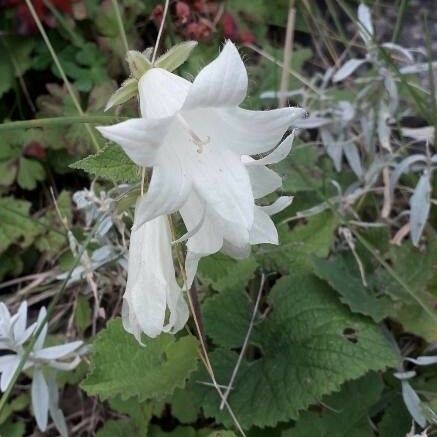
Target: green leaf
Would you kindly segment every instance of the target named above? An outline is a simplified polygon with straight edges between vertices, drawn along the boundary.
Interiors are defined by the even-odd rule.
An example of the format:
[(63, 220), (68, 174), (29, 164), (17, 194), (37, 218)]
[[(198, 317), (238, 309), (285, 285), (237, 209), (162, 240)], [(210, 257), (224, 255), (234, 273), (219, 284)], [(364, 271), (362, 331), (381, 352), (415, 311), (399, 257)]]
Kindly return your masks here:
[(0, 44), (0, 57), (2, 61), (0, 64), (0, 97), (11, 88), (13, 87), (15, 78), (23, 75), (32, 66), (32, 59), (31, 55), (35, 45), (35, 40), (31, 38), (27, 38), (4, 35), (2, 35), (3, 40)]
[[(381, 395), (383, 386), (380, 377), (373, 373), (371, 373), (355, 381), (348, 382), (343, 386), (341, 391), (326, 398), (322, 404), (328, 406), (320, 412), (307, 411), (300, 415), (295, 427), (283, 433), (282, 437), (322, 437), (326, 436), (333, 437), (373, 437), (374, 434), (370, 425), (369, 417), (369, 410), (379, 399)], [(397, 435), (403, 434), (392, 434), (392, 436)]]
[(152, 66), (152, 65), (148, 58), (142, 53), (138, 51), (134, 50), (129, 50), (127, 53), (126, 58), (132, 78), (127, 80), (135, 82), (135, 95), (138, 90), (138, 81)]
[(44, 168), (41, 163), (35, 160), (25, 158), (21, 157), (20, 161), (17, 178), (18, 185), (23, 189), (32, 190), (36, 188), (38, 182), (45, 180), (45, 172)]
[(167, 432), (162, 430), (156, 426), (152, 426), (149, 433), (148, 437), (200, 437), (195, 428), (189, 427), (183, 427), (179, 426), (172, 430), (173, 431)]
[(126, 420), (111, 420), (107, 421), (101, 429), (99, 429), (96, 435), (98, 437), (123, 437), (138, 436), (138, 430), (132, 420), (124, 419)]
[(296, 267), (308, 266), (312, 263), (307, 255), (313, 255), (325, 258), (328, 254), (334, 238), (334, 232), (338, 224), (336, 217), (331, 212), (326, 212), (310, 218), (306, 224), (297, 225), (291, 232), (284, 226), (278, 227), (279, 237), (279, 246), (272, 246), (264, 245), (257, 253), (257, 257), (266, 270), (283, 272), (285, 273)]
[[(400, 247), (392, 246), (386, 257), (393, 267), (396, 273), (427, 306), (435, 311), (437, 304), (437, 270), (435, 266), (437, 255), (437, 237), (430, 240), (427, 248), (420, 251), (407, 242)], [(391, 296), (395, 302), (394, 306), (396, 319), (403, 325), (405, 331), (418, 335), (431, 342), (437, 338), (437, 324), (425, 311), (399, 284), (382, 266), (375, 274), (377, 283), (381, 290)]]
[(187, 41), (177, 44), (169, 49), (166, 53), (159, 57), (156, 61), (156, 67), (162, 68), (171, 72), (177, 69), (181, 65), (186, 62), (190, 55), (192, 51), (197, 45), (197, 41)]
[(349, 306), (352, 312), (360, 313), (372, 317), (375, 321), (379, 322), (392, 312), (392, 303), (390, 299), (385, 296), (377, 298), (370, 289), (364, 286), (357, 267), (356, 262), (352, 256), (348, 258), (344, 255), (337, 255), (333, 260), (328, 260), (313, 258), (314, 271), (318, 277), (328, 282), (332, 288), (336, 290), (341, 296), (340, 300)]
[(123, 182), (128, 183), (134, 183), (140, 180), (138, 168), (128, 157), (119, 146), (113, 145), (108, 145), (96, 154), (87, 157), (70, 165), (71, 168), (80, 169), (99, 177), (113, 181), (115, 183), (119, 183)]
[(46, 230), (39, 235), (35, 241), (35, 246), (39, 251), (51, 254), (59, 252), (67, 243), (67, 234), (64, 225), (67, 226), (71, 223), (72, 213), (71, 193), (67, 191), (62, 191), (56, 200), (57, 208), (53, 205), (40, 220), (40, 222), (46, 225)]
[(378, 424), (378, 436), (381, 437), (406, 436), (411, 428), (412, 420), (400, 396), (387, 407), (381, 420)]
[(178, 387), (183, 387), (187, 378), (197, 368), (197, 344), (195, 338), (191, 336), (187, 336), (177, 339), (171, 335), (164, 334), (155, 339), (143, 338), (144, 348), (129, 334), (123, 328), (120, 319), (115, 319), (97, 336), (93, 344), (93, 351), (91, 361), (91, 371), (82, 385), (83, 389), (90, 395), (98, 395), (103, 399), (109, 398), (120, 395), (123, 400), (135, 396), (141, 401), (149, 399), (161, 399), (170, 394)]
[[(316, 149), (304, 144), (296, 144), (288, 157), (277, 165), (277, 171), (283, 178), (283, 190), (288, 192), (295, 193), (305, 191), (311, 191), (322, 186), (322, 179), (319, 173), (320, 171), (316, 165), (318, 157)], [(308, 177), (311, 177), (313, 184), (308, 184)]]
[(25, 426), (23, 422), (16, 422), (8, 421), (0, 426), (0, 436), (15, 437), (21, 437), (25, 435)]
[[(356, 314), (351, 314), (346, 307), (339, 303), (328, 286), (308, 272), (295, 270), (292, 275), (281, 278), (271, 291), (268, 302), (271, 307), (269, 316), (255, 322), (250, 342), (258, 347), (249, 353), (252, 360), (244, 358), (229, 398), (230, 403), (242, 426), (246, 428), (253, 426), (274, 426), (279, 422), (297, 418), (298, 412), (319, 401), (321, 397), (339, 389), (345, 381), (360, 377), (370, 370), (377, 370), (397, 365), (397, 357), (390, 344), (378, 327), (368, 319)], [(241, 348), (248, 327), (253, 305), (241, 289), (216, 295), (207, 300), (204, 306), (206, 331), (215, 344), (222, 346), (214, 351), (211, 356), (217, 380), (221, 384), (227, 384), (239, 356), (230, 348)], [(218, 399), (214, 390), (196, 382), (209, 380), (204, 373), (199, 372), (192, 377), (192, 387), (199, 403), (207, 416), (213, 416), (225, 424), (231, 424), (225, 411), (218, 410)]]
[[(124, 421), (128, 427), (134, 429), (131, 435), (147, 437), (149, 424), (152, 414), (152, 402), (144, 403), (139, 403), (136, 398), (131, 398), (127, 400), (123, 400), (119, 397), (109, 400), (110, 407), (117, 412), (130, 417), (130, 422)], [(120, 422), (116, 424), (112, 424), (105, 428), (117, 430)], [(105, 433), (109, 431), (105, 429)]]
[(113, 93), (106, 104), (105, 111), (109, 110), (113, 106), (122, 104), (126, 102), (132, 98), (135, 97), (138, 92), (138, 81), (133, 78), (129, 78)]
[(81, 335), (90, 325), (92, 320), (91, 317), (92, 317), (90, 305), (87, 298), (83, 295), (79, 294), (76, 301), (76, 307), (74, 313), (74, 318), (76, 326)]
[(11, 197), (0, 198), (0, 254), (6, 250), (12, 243), (20, 243), (21, 246), (26, 247), (32, 242), (34, 238), (40, 231), (44, 229), (37, 221), (30, 218), (29, 215), (30, 203), (26, 201), (15, 199)]
[(165, 403), (171, 404), (171, 412), (173, 417), (177, 418), (180, 423), (184, 424), (195, 423), (199, 414), (199, 408), (194, 402), (186, 391), (181, 389), (176, 389), (172, 396), (167, 399)]
[(202, 258), (199, 264), (199, 275), (202, 281), (213, 287), (216, 291), (223, 291), (233, 289), (243, 289), (249, 280), (253, 278), (256, 268), (259, 266), (254, 258), (250, 258), (237, 261), (221, 253)]
[(19, 395), (8, 403), (6, 403), (0, 415), (0, 423), (1, 425), (5, 423), (7, 419), (8, 419), (15, 413), (24, 410), (29, 404), (30, 399), (28, 393)]
[(23, 268), (23, 262), (21, 258), (19, 253), (11, 247), (0, 255), (0, 279), (2, 279), (8, 274), (15, 276), (17, 276), (22, 272)]

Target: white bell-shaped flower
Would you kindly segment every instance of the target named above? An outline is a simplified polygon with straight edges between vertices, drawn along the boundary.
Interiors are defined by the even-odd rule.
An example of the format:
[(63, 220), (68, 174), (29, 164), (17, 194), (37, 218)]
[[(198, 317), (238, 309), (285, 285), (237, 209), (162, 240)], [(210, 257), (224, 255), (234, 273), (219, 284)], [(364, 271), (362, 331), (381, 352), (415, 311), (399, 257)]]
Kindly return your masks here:
[(142, 332), (151, 337), (156, 337), (162, 332), (176, 332), (184, 326), (189, 316), (188, 308), (181, 289), (176, 280), (171, 248), (171, 235), (167, 216), (160, 216), (149, 221), (142, 226), (136, 227), (140, 218), (137, 207), (134, 222), (134, 228), (131, 232), (128, 268), (128, 277), (122, 310), (122, 318), (125, 329), (136, 337), (140, 342)]
[[(304, 116), (305, 111), (300, 108), (284, 108), (267, 111), (250, 111), (239, 107), (246, 96), (248, 79), (245, 66), (234, 44), (228, 41), (216, 59), (200, 71), (193, 83), (160, 68), (151, 68), (139, 79), (139, 93), (142, 118), (132, 119), (115, 125), (98, 128), (103, 136), (120, 144), (131, 159), (140, 166), (154, 167), (148, 191), (137, 206), (137, 226), (159, 216), (180, 210), (189, 233), (198, 228), (203, 231), (198, 235), (193, 235), (188, 242), (189, 251), (187, 266), (190, 285), (199, 257), (222, 249), (236, 258), (247, 256), (250, 244), (257, 242), (275, 242), (277, 238), (276, 230), (256, 206), (255, 199), (270, 193), (282, 185), (281, 178), (264, 165), (273, 162), (262, 162), (258, 165), (248, 165), (243, 158), (271, 151), (279, 143), (285, 133), (296, 120)], [(270, 234), (267, 239), (255, 235), (260, 225)]]

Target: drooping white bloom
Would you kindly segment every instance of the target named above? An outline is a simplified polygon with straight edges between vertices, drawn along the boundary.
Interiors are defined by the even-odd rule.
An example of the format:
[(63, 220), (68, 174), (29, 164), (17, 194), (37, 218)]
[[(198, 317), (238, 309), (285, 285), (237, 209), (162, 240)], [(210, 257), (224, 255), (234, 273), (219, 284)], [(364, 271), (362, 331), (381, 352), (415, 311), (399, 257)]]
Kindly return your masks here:
[[(180, 211), (189, 233), (196, 229), (196, 233), (188, 239), (187, 248), (186, 268), (188, 279), (188, 284), (191, 284), (197, 270), (197, 266), (200, 258), (214, 253), (220, 250), (237, 259), (243, 259), (249, 255), (251, 245), (265, 243), (278, 244), (278, 234), (275, 226), (270, 216), (280, 212), (291, 204), (293, 198), (286, 196), (280, 197), (273, 205), (265, 207), (254, 205), (254, 220), (247, 236), (244, 228), (239, 227), (217, 215), (213, 210), (207, 208), (206, 212), (202, 213), (200, 199), (192, 193)], [(293, 139), (293, 134), (285, 140), (271, 153), (263, 158), (256, 160), (244, 154), (241, 159), (249, 174), (252, 190), (255, 200), (270, 194), (282, 186), (282, 179), (278, 174), (265, 165), (274, 164), (285, 158), (291, 150)]]
[[(204, 232), (191, 236), (188, 243), (189, 250), (188, 267), (191, 279), (200, 254), (210, 254), (222, 248), (233, 256), (242, 257), (248, 254), (249, 245), (261, 242), (276, 242), (271, 222), (255, 204), (255, 199), (271, 192), (281, 186), (281, 178), (265, 166), (268, 162), (253, 166), (244, 161), (246, 156), (266, 153), (274, 148), (294, 121), (305, 114), (301, 108), (284, 108), (267, 111), (250, 111), (239, 107), (247, 93), (247, 72), (236, 47), (228, 41), (219, 56), (211, 63), (201, 70), (193, 83), (160, 68), (151, 68), (139, 79), (139, 93), (142, 118), (132, 119), (112, 126), (100, 127), (100, 132), (107, 138), (120, 144), (131, 159), (138, 165), (154, 168), (148, 191), (137, 206), (138, 226), (159, 216), (180, 210), (188, 231), (199, 228)], [(258, 227), (262, 227), (267, 238), (261, 238)]]
[(128, 269), (128, 277), (122, 310), (122, 318), (125, 329), (141, 341), (141, 331), (150, 337), (155, 337), (162, 332), (176, 332), (184, 326), (189, 316), (188, 308), (183, 296), (182, 291), (176, 281), (171, 249), (171, 236), (167, 216), (160, 216), (151, 220), (139, 227), (135, 226), (141, 218), (136, 209), (134, 227), (131, 234), (130, 243)]
[[(62, 436), (68, 436), (67, 429), (62, 411), (58, 407), (58, 395), (55, 377), (55, 370), (72, 370), (80, 363), (79, 350), (84, 342), (79, 341), (43, 348), (47, 334), (47, 324), (44, 324), (31, 352), (26, 361), (23, 370), (31, 370), (32, 376), (31, 396), (34, 415), (39, 429), (44, 432), (47, 427), (49, 412), (57, 428)], [(23, 302), (15, 315), (11, 316), (9, 310), (4, 304), (0, 302), (0, 349), (11, 351), (0, 357), (0, 388), (3, 393), (9, 385), (19, 365), (24, 353), (23, 345), (44, 320), (47, 311), (43, 306), (39, 313), (37, 322), (26, 328), (27, 320), (27, 303)]]

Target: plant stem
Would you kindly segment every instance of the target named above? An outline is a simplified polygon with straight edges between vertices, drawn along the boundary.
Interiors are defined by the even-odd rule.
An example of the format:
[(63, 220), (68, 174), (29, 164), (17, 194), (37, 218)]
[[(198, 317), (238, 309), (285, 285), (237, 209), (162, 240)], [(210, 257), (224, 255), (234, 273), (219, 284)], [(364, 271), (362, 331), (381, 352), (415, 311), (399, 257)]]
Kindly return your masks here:
[(11, 130), (36, 128), (51, 127), (67, 126), (72, 124), (83, 123), (98, 124), (119, 122), (127, 119), (127, 117), (109, 116), (104, 115), (100, 116), (95, 116), (82, 115), (78, 116), (54, 117), (8, 122), (0, 124), (0, 132)]
[(398, 10), (397, 19), (395, 27), (392, 38), (392, 43), (397, 43), (398, 40), (402, 29), (403, 20), (405, 16), (405, 13), (407, 9), (409, 0), (400, 0), (400, 5)]
[(152, 66), (154, 65), (160, 41), (162, 35), (165, 22), (168, 11), (169, 5), (169, 0), (165, 0), (164, 10), (157, 37), (153, 52), (152, 58), (151, 60)]
[(295, 7), (295, 0), (290, 0), (289, 7), (286, 31), (285, 42), (283, 52), (283, 66), (282, 70), (280, 87), (279, 91), (278, 104), (279, 107), (284, 107), (287, 101), (287, 97), (286, 94), (288, 90), (289, 80), (289, 75), (287, 70), (290, 68), (290, 64), (292, 56), (294, 35), (295, 19), (296, 12)]
[(119, 6), (117, 0), (112, 0), (113, 9), (114, 9), (116, 16), (117, 22), (119, 29), (121, 38), (126, 52), (130, 49), (129, 48), (127, 38), (122, 19)]

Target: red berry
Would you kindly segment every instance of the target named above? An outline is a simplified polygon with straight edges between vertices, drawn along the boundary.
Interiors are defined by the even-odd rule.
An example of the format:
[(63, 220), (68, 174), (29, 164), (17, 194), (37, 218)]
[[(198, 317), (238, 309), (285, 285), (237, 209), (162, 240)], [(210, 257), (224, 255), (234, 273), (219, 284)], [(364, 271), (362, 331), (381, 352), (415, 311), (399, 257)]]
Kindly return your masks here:
[(224, 13), (221, 20), (221, 24), (223, 29), (223, 33), (226, 39), (227, 38), (228, 38), (232, 40), (236, 40), (237, 39), (238, 31), (237, 26), (235, 20), (231, 14), (227, 12), (224, 12)]
[(178, 1), (175, 6), (175, 12), (176, 16), (181, 23), (183, 24), (187, 23), (190, 16), (190, 8), (188, 4), (183, 1)]
[(46, 150), (42, 144), (38, 142), (34, 141), (32, 141), (25, 146), (24, 151), (24, 155), (28, 157), (37, 158), (35, 159), (41, 160), (45, 158), (47, 153), (46, 154)]

